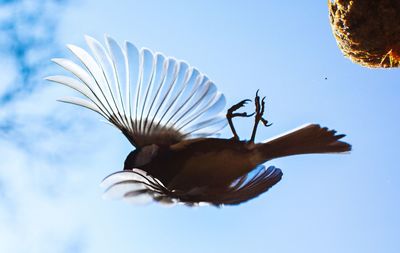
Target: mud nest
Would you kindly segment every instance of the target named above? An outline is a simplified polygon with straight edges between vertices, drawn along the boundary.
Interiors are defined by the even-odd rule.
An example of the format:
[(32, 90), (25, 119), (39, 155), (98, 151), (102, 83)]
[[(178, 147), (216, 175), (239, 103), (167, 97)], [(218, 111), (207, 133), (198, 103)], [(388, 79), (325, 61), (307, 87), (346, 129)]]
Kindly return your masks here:
[(353, 61), (364, 66), (375, 68), (382, 68), (399, 67), (400, 63), (400, 0), (329, 0), (329, 9), (331, 25), (339, 47), (345, 55)]

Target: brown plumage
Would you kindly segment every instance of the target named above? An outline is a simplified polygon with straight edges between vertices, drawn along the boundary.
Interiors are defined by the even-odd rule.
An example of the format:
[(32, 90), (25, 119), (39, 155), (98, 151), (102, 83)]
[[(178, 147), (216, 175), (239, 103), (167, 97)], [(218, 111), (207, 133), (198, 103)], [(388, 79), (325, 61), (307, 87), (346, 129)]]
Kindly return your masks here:
[[(337, 153), (350, 151), (350, 145), (344, 142), (338, 141), (345, 135), (335, 135), (336, 131), (323, 128), (316, 124), (309, 124), (283, 135), (263, 143), (256, 143), (252, 140), (248, 141), (242, 141), (235, 137), (230, 139), (214, 138), (201, 138), (184, 140), (168, 145), (151, 145), (132, 152), (128, 157), (125, 163), (124, 170), (129, 171), (133, 168), (141, 169), (153, 177), (158, 179), (167, 190), (163, 193), (168, 197), (176, 198), (187, 203), (207, 202), (215, 205), (230, 204), (238, 204), (255, 197), (266, 191), (280, 180), (282, 176), (281, 170), (271, 167), (266, 171), (261, 164), (276, 158), (293, 155), (317, 153)], [(263, 178), (242, 187), (239, 192), (233, 191), (235, 182), (242, 181), (254, 170), (259, 170), (260, 173), (267, 171)]]
[[(75, 89), (88, 98), (88, 101), (75, 98), (63, 99), (62, 101), (86, 107), (102, 115), (125, 135), (135, 148), (126, 158), (123, 170), (110, 175), (103, 180), (102, 184), (105, 188), (105, 198), (122, 198), (130, 202), (137, 202), (153, 200), (164, 203), (183, 203), (189, 205), (206, 203), (218, 206), (239, 204), (258, 196), (280, 181), (282, 174), (281, 170), (272, 166), (265, 168), (262, 164), (275, 158), (292, 155), (316, 153), (337, 153), (350, 151), (351, 145), (338, 140), (345, 136), (314, 124), (309, 124), (282, 135), (261, 143), (255, 143), (255, 137), (259, 123), (270, 126), (264, 116), (265, 98), (260, 99), (257, 92), (254, 100), (255, 112), (251, 114), (235, 112), (251, 100), (244, 100), (231, 107), (224, 116), (219, 114), (225, 104), (224, 97), (207, 77), (185, 63), (145, 49), (139, 50), (128, 42), (122, 50), (113, 39), (106, 37), (107, 50), (94, 39), (87, 37), (88, 44), (95, 58), (84, 50), (75, 46), (68, 46), (85, 67), (83, 68), (66, 59), (54, 59), (55, 62), (74, 74), (78, 80), (63, 76), (49, 76), (48, 80), (60, 83)], [(232, 121), (233, 117), (254, 117), (254, 124), (250, 139), (246, 141), (240, 140), (236, 132)], [(229, 139), (211, 137), (228, 124), (234, 136)], [(135, 94), (131, 94), (133, 85), (136, 85)]]

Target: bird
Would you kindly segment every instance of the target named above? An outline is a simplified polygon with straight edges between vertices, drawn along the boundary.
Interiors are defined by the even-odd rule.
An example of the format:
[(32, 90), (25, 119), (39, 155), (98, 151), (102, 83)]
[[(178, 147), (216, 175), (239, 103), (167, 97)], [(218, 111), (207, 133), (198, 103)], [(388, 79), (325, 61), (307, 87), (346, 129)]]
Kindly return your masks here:
[[(257, 89), (254, 100), (245, 99), (232, 106), (225, 112), (226, 99), (209, 77), (184, 61), (169, 57), (159, 52), (154, 52), (147, 48), (139, 48), (127, 40), (122, 47), (111, 36), (105, 35), (105, 43), (101, 44), (98, 40), (86, 35), (85, 39), (89, 50), (70, 44), (66, 46), (76, 58), (77, 62), (64, 58), (55, 58), (51, 60), (73, 75), (55, 75), (47, 77), (49, 81), (64, 85), (75, 90), (86, 98), (70, 97), (58, 99), (59, 101), (87, 108), (99, 114), (124, 135), (134, 148), (127, 156), (122, 169), (105, 177), (101, 184), (105, 189), (103, 195), (105, 199), (121, 199), (129, 203), (145, 203), (156, 202), (167, 205), (180, 204), (191, 206), (210, 205), (218, 207), (229, 205), (238, 205), (257, 197), (267, 191), (281, 180), (283, 174), (280, 168), (264, 165), (267, 161), (286, 156), (319, 153), (348, 153), (351, 149), (351, 145), (340, 140), (345, 136), (318, 124), (305, 124), (293, 130), (259, 143), (255, 142), (256, 132), (260, 123), (266, 127), (272, 126), (265, 117), (265, 97), (261, 98)], [(235, 117), (255, 118), (250, 140), (241, 140), (236, 131), (233, 122)], [(228, 124), (233, 136), (229, 138), (220, 138), (219, 134)], [(238, 112), (250, 102), (254, 103), (254, 113)]]

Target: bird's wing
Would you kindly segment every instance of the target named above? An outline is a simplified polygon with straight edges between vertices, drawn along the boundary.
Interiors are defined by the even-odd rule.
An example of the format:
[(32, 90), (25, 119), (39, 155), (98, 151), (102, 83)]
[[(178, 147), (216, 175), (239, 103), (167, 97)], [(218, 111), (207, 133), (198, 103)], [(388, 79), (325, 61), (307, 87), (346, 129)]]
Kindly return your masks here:
[(105, 188), (103, 198), (108, 199), (122, 199), (129, 203), (140, 204), (151, 202), (153, 200), (163, 203), (170, 204), (174, 203), (173, 199), (168, 197), (167, 190), (160, 181), (148, 174), (142, 170), (134, 168), (135, 169), (121, 171), (111, 174), (102, 180), (101, 187)]
[(118, 45), (115, 40), (106, 36), (105, 41), (105, 47), (95, 39), (85, 36), (90, 52), (73, 45), (68, 45), (68, 47), (78, 60), (79, 65), (68, 59), (60, 58), (51, 60), (71, 73), (75, 77), (61, 76), (51, 76), (46, 79), (73, 88), (87, 98), (65, 98), (60, 101), (85, 107), (98, 113), (123, 132), (134, 146), (139, 147), (151, 144), (173, 144), (185, 139), (211, 136), (226, 126), (226, 120), (220, 113), (225, 105), (225, 97), (217, 89), (216, 85), (205, 75), (199, 72), (196, 68), (189, 66), (186, 62), (167, 57), (160, 53), (155, 53), (145, 48), (139, 49), (130, 42), (126, 42), (123, 48)]
[[(227, 189), (219, 194), (215, 195), (215, 199), (211, 201), (214, 205), (235, 205), (240, 204), (256, 197), (267, 191), (281, 180), (283, 174), (281, 170), (273, 166), (266, 168), (262, 165), (258, 165), (252, 172), (243, 176), (237, 180)], [(214, 196), (211, 193), (210, 196)]]
[(117, 172), (108, 176), (103, 180), (102, 185), (106, 189), (103, 196), (107, 199), (123, 199), (128, 202), (133, 203), (138, 203), (149, 202), (152, 200), (166, 204), (174, 204), (178, 203), (190, 206), (195, 206), (201, 204), (208, 204), (217, 206), (226, 205), (235, 205), (240, 204), (254, 198), (267, 191), (274, 185), (279, 182), (282, 176), (282, 171), (274, 166), (266, 167), (261, 165), (256, 167), (253, 171), (239, 178), (228, 187), (219, 188), (207, 187), (199, 187), (186, 191), (177, 191), (168, 189), (158, 180), (140, 169), (136, 169)]

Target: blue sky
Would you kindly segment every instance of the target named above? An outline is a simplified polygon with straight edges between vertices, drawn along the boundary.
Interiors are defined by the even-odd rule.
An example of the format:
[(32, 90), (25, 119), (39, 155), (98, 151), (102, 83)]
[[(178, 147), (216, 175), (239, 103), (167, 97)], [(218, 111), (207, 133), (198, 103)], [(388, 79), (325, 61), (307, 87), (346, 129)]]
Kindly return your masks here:
[[(369, 69), (358, 66), (343, 57), (336, 45), (330, 29), (326, 1), (284, 2), (275, 0), (244, 3), (229, 1), (101, 1), (87, 0), (70, 2), (57, 8), (52, 7), (46, 12), (57, 22), (47, 59), (36, 60), (45, 65), (39, 69), (40, 79), (31, 82), (35, 88), (18, 94), (10, 102), (0, 104), (0, 252), (194, 252), (328, 252), (389, 252), (399, 252), (400, 220), (399, 216), (400, 174), (398, 169), (399, 143), (399, 71)], [(44, 62), (53, 57), (71, 56), (63, 45), (70, 43), (85, 47), (83, 34), (87, 34), (101, 40), (105, 32), (121, 42), (128, 39), (140, 47), (147, 47), (187, 61), (208, 75), (225, 95), (229, 105), (245, 98), (252, 98), (258, 88), (267, 98), (267, 116), (274, 126), (259, 129), (257, 137), (259, 141), (306, 123), (319, 123), (347, 134), (346, 140), (354, 146), (350, 155), (312, 155), (291, 157), (269, 162), (283, 170), (284, 178), (266, 194), (243, 205), (218, 209), (211, 207), (194, 208), (180, 207), (166, 208), (156, 204), (139, 207), (117, 202), (102, 200), (99, 184), (103, 177), (122, 168), (122, 163), (132, 146), (113, 128), (99, 121), (100, 117), (89, 111), (55, 102), (57, 98), (73, 94), (70, 90), (41, 80), (47, 74), (64, 73), (58, 68), (48, 67)], [(1, 61), (0, 96), (18, 85), (18, 72), (14, 58), (3, 51)], [(253, 121), (238, 119), (236, 125), (242, 138), (249, 138)], [(225, 129), (221, 136), (230, 137), (229, 129)], [(2, 9), (1, 17), (12, 11)]]

